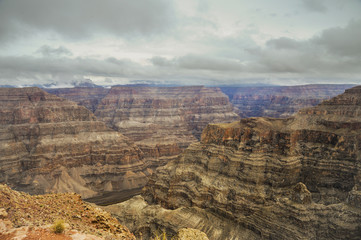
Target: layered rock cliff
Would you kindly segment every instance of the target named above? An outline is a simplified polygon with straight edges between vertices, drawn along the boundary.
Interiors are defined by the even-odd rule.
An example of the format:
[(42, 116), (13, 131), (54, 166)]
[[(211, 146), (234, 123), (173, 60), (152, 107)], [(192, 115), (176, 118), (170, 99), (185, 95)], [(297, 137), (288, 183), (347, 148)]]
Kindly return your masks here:
[(289, 117), (296, 113), (299, 110), (303, 108), (315, 106), (323, 101), (336, 96), (344, 92), (344, 90), (353, 86), (349, 84), (338, 85), (326, 84), (321, 85), (312, 85), (290, 86), (280, 86), (258, 87), (225, 87), (221, 88), (223, 92), (229, 96), (231, 102), (235, 107), (237, 112), (242, 118), (253, 117), (283, 117), (281, 118)]
[(108, 126), (117, 130), (134, 141), (142, 149), (146, 156), (156, 158), (176, 156), (191, 143), (196, 141), (200, 138), (201, 132), (206, 125), (211, 122), (230, 122), (235, 120), (239, 117), (233, 112), (233, 108), (228, 99), (218, 88), (208, 88), (201, 86), (194, 86), (190, 87), (112, 87), (107, 96), (102, 99), (97, 108), (95, 114), (99, 120), (106, 122)]
[(90, 111), (95, 112), (97, 106), (101, 100), (102, 99), (108, 94), (109, 91), (110, 90), (102, 87), (76, 87), (74, 88), (61, 88), (49, 89), (45, 89), (47, 92), (63, 98), (67, 99), (71, 101), (76, 102), (80, 105), (85, 107), (90, 110)]
[(143, 160), (143, 153), (128, 138), (109, 128), (102, 122), (96, 120), (95, 116), (87, 109), (74, 103), (47, 93), (38, 88), (0, 88), (0, 183), (7, 183), (16, 189), (25, 191), (34, 194), (41, 194), (51, 192), (75, 192), (81, 194), (85, 198), (107, 195), (106, 201), (111, 201), (110, 193), (119, 194), (127, 190), (134, 190), (143, 187), (151, 171)]
[[(120, 204), (108, 207), (119, 219), (126, 223), (134, 223), (129, 226), (135, 233), (162, 226), (174, 230), (184, 226), (197, 228), (207, 233), (210, 239), (359, 239), (361, 235), (361, 146), (361, 86), (347, 90), (342, 94), (315, 107), (303, 109), (295, 117), (286, 119), (260, 118), (251, 118), (228, 124), (209, 124), (203, 132), (201, 142), (191, 144), (179, 158), (158, 169), (150, 179), (141, 197), (137, 197)], [(137, 223), (142, 228), (136, 228)], [(136, 210), (140, 208), (145, 211)], [(124, 216), (125, 211), (129, 212)]]

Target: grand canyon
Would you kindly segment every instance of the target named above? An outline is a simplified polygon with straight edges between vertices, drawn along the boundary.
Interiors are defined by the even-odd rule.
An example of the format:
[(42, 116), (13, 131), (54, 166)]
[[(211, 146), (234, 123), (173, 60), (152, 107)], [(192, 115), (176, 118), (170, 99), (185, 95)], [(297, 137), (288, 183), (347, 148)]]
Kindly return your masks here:
[[(115, 86), (111, 88), (82, 88), (42, 89), (34, 87), (26, 88), (0, 88), (1, 113), (0, 182), (8, 186), (2, 186), (2, 196), (8, 196), (13, 204), (3, 202), (0, 206), (6, 213), (1, 221), (9, 228), (3, 228), (4, 236), (8, 236), (14, 227), (50, 224), (57, 216), (45, 218), (42, 223), (33, 220), (25, 222), (18, 219), (21, 214), (20, 202), (25, 201), (35, 209), (39, 208), (41, 196), (57, 197), (51, 194), (77, 193), (77, 197), (63, 195), (69, 203), (79, 198), (104, 206), (91, 211), (105, 211), (112, 214), (114, 218), (99, 212), (106, 224), (114, 224), (117, 220), (121, 225), (111, 225), (112, 229), (125, 228), (110, 233), (112, 237), (122, 239), (144, 238), (149, 239), (161, 228), (171, 237), (183, 233), (203, 236), (207, 235), (209, 239), (357, 239), (361, 234), (360, 154), (360, 124), (361, 88), (348, 85), (309, 85), (281, 88), (287, 90), (277, 91), (264, 87), (222, 88), (197, 86), (183, 87)], [(86, 219), (79, 225), (59, 214), (79, 232), (88, 224)], [(87, 233), (105, 235), (94, 230)], [(277, 99), (288, 99), (280, 104)], [(15, 190), (32, 194), (19, 194)], [(238, 97), (248, 92), (247, 97)], [(29, 217), (37, 212), (28, 212)], [(95, 219), (91, 224), (99, 224)], [(35, 231), (43, 231), (41, 227)], [(232, 100), (237, 99), (233, 106)]]
[(224, 0), (149, 0), (143, 1), (121, 0), (45, 0), (0, 0), (0, 240), (311, 240), (361, 240), (361, 0), (278, 0), (270, 1)]

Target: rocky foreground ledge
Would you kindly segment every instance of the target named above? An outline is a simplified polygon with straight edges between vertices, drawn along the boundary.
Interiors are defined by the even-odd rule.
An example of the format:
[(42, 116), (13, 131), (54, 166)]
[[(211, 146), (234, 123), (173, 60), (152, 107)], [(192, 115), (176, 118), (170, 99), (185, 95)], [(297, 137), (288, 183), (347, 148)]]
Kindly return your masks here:
[[(31, 196), (31, 195), (13, 190), (6, 185), (0, 184), (0, 240), (22, 239), (31, 240), (99, 240), (136, 240), (135, 236), (129, 231), (127, 227), (120, 225), (118, 221), (107, 212), (92, 204), (83, 201), (80, 195), (73, 193), (69, 193), (38, 195)], [(206, 234), (196, 229), (186, 228), (182, 228), (175, 234), (171, 235), (173, 240), (209, 240)], [(170, 234), (159, 230), (153, 232), (151, 238), (141, 237), (141, 239), (163, 239), (163, 236), (170, 236)], [(65, 230), (61, 233), (55, 233), (52, 227), (59, 219), (64, 223)]]
[[(28, 194), (12, 190), (6, 185), (0, 184), (0, 239), (12, 239), (26, 237), (25, 239), (91, 239), (95, 240), (102, 239), (118, 239), (135, 240), (134, 235), (125, 227), (119, 224), (119, 222), (108, 213), (92, 204), (83, 202), (79, 194), (69, 193), (38, 195), (32, 196)], [(57, 220), (63, 220), (65, 224), (65, 234), (55, 234), (50, 230), (51, 226)]]

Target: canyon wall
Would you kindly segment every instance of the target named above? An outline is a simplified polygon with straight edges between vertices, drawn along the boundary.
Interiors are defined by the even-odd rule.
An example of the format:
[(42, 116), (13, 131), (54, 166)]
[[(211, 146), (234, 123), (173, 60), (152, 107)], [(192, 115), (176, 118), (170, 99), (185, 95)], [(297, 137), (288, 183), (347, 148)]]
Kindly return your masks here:
[(77, 103), (82, 106), (86, 107), (88, 109), (94, 113), (97, 107), (97, 106), (101, 100), (102, 99), (108, 94), (109, 91), (110, 90), (102, 87), (75, 87), (73, 88), (61, 88), (49, 89), (45, 89), (48, 93), (53, 94), (59, 97), (64, 98)]
[(222, 91), (229, 97), (231, 102), (235, 107), (236, 111), (242, 118), (253, 117), (272, 117), (281, 118), (289, 117), (296, 113), (299, 110), (303, 108), (315, 106), (323, 101), (343, 93), (345, 89), (352, 87), (354, 85), (346, 84), (339, 85), (333, 84), (326, 84), (318, 85), (314, 84), (315, 85), (287, 86), (278, 86), (256, 87), (221, 87)]
[(227, 124), (209, 124), (202, 133), (201, 142), (191, 144), (179, 158), (158, 169), (156, 173), (152, 175), (141, 196), (135, 197), (123, 203), (106, 208), (138, 235), (141, 231), (145, 234), (155, 228), (165, 228), (170, 232), (182, 227), (192, 227), (203, 231), (212, 239), (360, 239), (361, 230), (361, 86), (346, 90), (343, 94), (324, 102), (318, 106), (304, 109), (293, 117), (285, 119), (263, 118), (251, 118)]
[(168, 159), (177, 155), (183, 151), (190, 143), (195, 142), (200, 138), (201, 132), (208, 123), (215, 122), (230, 122), (238, 119), (227, 97), (217, 88), (208, 88), (201, 86), (194, 86), (190, 87), (112, 87), (107, 96), (102, 99), (98, 105), (95, 115), (99, 120), (103, 121), (110, 127), (117, 130), (134, 141), (143, 151), (146, 156), (159, 160), (163, 158)]
[(16, 189), (35, 194), (41, 194), (51, 192), (75, 192), (81, 194), (83, 198), (99, 197), (106, 193), (107, 202), (112, 200), (110, 193), (120, 194), (125, 191), (138, 190), (146, 183), (147, 177), (151, 172), (143, 158), (143, 153), (125, 136), (109, 128), (102, 122), (97, 120), (91, 111), (77, 104), (47, 93), (38, 88), (0, 88), (0, 182), (8, 184)]

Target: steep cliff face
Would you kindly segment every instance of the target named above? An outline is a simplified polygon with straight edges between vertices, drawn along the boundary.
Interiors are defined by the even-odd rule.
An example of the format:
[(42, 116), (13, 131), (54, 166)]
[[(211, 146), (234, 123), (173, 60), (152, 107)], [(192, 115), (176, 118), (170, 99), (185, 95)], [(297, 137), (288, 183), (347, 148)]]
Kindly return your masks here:
[(76, 87), (74, 88), (65, 88), (49, 89), (45, 89), (47, 92), (55, 95), (59, 97), (67, 99), (71, 101), (76, 102), (80, 105), (85, 107), (90, 110), (90, 111), (95, 112), (97, 106), (101, 100), (102, 99), (106, 96), (109, 91), (110, 90), (105, 88), (99, 87)]
[(174, 156), (178, 154), (191, 143), (197, 141), (201, 134), (202, 129), (210, 122), (231, 122), (239, 117), (234, 113), (228, 98), (217, 88), (208, 88), (200, 86), (193, 87), (112, 87), (108, 95), (100, 102), (95, 113), (98, 119), (107, 123), (107, 125), (117, 130), (134, 141), (144, 152), (148, 156), (159, 158), (163, 156)]
[(244, 118), (251, 117), (283, 117), (281, 118), (289, 117), (296, 113), (300, 109), (314, 106), (322, 102), (344, 92), (344, 90), (353, 86), (348, 84), (340, 85), (325, 85), (312, 85), (294, 86), (246, 87), (234, 88), (228, 87), (221, 88), (223, 92), (229, 96), (230, 100), (235, 107), (239, 115)]
[(26, 88), (18, 89), (0, 88), (0, 182), (9, 184), (17, 189), (32, 193), (63, 192), (77, 192), (85, 198), (100, 196), (104, 191), (108, 193), (140, 188), (145, 184), (147, 176), (152, 172), (142, 160), (142, 152), (127, 138), (119, 133), (108, 128), (103, 122), (97, 121), (94, 115), (87, 109), (74, 103), (47, 93), (37, 88)]
[[(165, 217), (179, 219), (179, 225), (190, 225), (203, 231), (212, 239), (358, 239), (361, 235), (361, 208), (360, 204), (361, 188), (361, 87), (355, 87), (338, 96), (315, 107), (302, 110), (295, 117), (286, 119), (251, 118), (228, 124), (209, 124), (203, 132), (201, 142), (192, 144), (176, 161), (172, 161), (160, 168), (150, 179), (142, 195), (148, 203), (144, 202), (143, 208), (148, 210), (146, 214), (140, 213), (126, 216), (124, 222), (135, 221), (136, 225), (143, 218), (147, 219), (148, 226), (153, 225), (177, 228), (161, 220)], [(116, 215), (122, 212), (125, 208), (133, 212), (143, 201), (138, 198), (115, 206), (112, 212)], [(164, 210), (153, 211), (159, 203)], [(132, 231), (142, 231), (144, 227)]]

